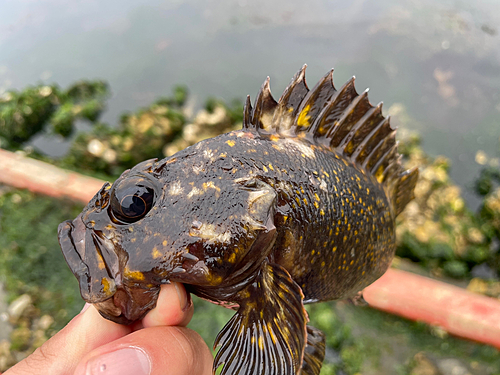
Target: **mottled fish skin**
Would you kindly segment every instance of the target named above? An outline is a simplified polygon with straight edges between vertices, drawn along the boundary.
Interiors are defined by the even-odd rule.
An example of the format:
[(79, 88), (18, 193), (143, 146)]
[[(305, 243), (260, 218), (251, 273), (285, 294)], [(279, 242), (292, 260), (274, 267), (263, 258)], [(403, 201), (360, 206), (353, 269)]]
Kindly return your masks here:
[(221, 374), (289, 374), (318, 375), (324, 355), (324, 334), (308, 325), (303, 303), (353, 297), (387, 270), (395, 253), (395, 218), (411, 198), (418, 174), (417, 169), (406, 171), (401, 165), (393, 130), (381, 113), (381, 105), (372, 107), (365, 93), (357, 95), (352, 80), (336, 91), (329, 72), (310, 92), (305, 83), (305, 68), (300, 69), (277, 103), (271, 96), (268, 79), (262, 87), (253, 109), (248, 99), (245, 108), (243, 129), (205, 140), (161, 161), (148, 160), (123, 173), (113, 185), (105, 184), (77, 218), (59, 225), (59, 240), (66, 260), (79, 281), (82, 298), (95, 305), (103, 316), (119, 323), (128, 324), (143, 317), (156, 303), (160, 285), (169, 282), (183, 282), (188, 291), (216, 303), (232, 306), (238, 311), (215, 340), (219, 349), (213, 369), (223, 365)]

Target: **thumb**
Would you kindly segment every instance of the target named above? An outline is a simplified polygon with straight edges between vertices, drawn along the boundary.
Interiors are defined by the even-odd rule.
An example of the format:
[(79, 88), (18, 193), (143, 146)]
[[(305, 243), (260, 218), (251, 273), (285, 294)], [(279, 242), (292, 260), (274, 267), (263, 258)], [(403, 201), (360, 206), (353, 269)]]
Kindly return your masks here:
[(99, 347), (122, 337), (130, 332), (132, 328), (103, 319), (94, 307), (86, 305), (80, 314), (71, 320), (70, 323), (28, 357), (5, 372), (4, 375), (18, 375), (44, 373), (57, 375), (68, 374), (72, 374), (80, 360), (89, 352)]
[(75, 375), (123, 375), (127, 374), (142, 375), (161, 375), (165, 374), (176, 375), (212, 375), (212, 356), (209, 349), (201, 337), (190, 329), (183, 327), (158, 326), (139, 330), (94, 350), (85, 356), (75, 371)]

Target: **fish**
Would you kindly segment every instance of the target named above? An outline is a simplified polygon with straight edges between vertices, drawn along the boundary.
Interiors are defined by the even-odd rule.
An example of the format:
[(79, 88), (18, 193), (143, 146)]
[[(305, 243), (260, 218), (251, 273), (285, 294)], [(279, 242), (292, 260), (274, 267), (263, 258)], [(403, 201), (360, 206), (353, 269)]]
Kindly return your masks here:
[(187, 291), (202, 298), (235, 310), (235, 314), (217, 336), (214, 347), (218, 349), (212, 371), (221, 370), (220, 374), (319, 375), (325, 352), (325, 334), (309, 324), (304, 304), (332, 300), (359, 298), (359, 293), (387, 270), (395, 254), (395, 219), (411, 199), (418, 176), (418, 168), (406, 170), (402, 165), (394, 130), (382, 112), (382, 104), (371, 106), (366, 91), (358, 95), (354, 85), (354, 77), (337, 90), (333, 84), (333, 68), (310, 90), (305, 82), (305, 64), (294, 77), (277, 102), (271, 94), (269, 77), (265, 80), (252, 106), (248, 95), (244, 108), (242, 129), (204, 140), (162, 160), (147, 160), (126, 171), (112, 184), (106, 182), (76, 218), (59, 224), (58, 239), (65, 259), (79, 282), (80, 292), (85, 301), (94, 305), (103, 317), (121, 324), (131, 324), (155, 307), (161, 285), (172, 282), (184, 283)]

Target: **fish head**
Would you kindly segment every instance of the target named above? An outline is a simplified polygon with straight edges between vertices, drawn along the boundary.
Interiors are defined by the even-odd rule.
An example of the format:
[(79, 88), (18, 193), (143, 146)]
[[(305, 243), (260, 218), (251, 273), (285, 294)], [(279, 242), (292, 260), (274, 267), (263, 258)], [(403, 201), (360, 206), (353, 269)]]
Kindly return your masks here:
[(144, 317), (148, 311), (155, 307), (161, 284), (179, 282), (203, 287), (227, 289), (249, 278), (259, 264), (267, 255), (275, 237), (275, 228), (272, 220), (275, 197), (275, 191), (266, 183), (255, 178), (237, 179), (220, 178), (216, 174), (199, 177), (188, 173), (182, 168), (171, 166), (160, 173), (156, 172), (155, 160), (144, 162), (125, 172), (112, 184), (106, 183), (95, 195), (81, 213), (74, 220), (61, 223), (59, 227), (59, 240), (65, 259), (79, 282), (80, 292), (85, 301), (93, 304), (104, 317), (118, 323), (129, 324)]

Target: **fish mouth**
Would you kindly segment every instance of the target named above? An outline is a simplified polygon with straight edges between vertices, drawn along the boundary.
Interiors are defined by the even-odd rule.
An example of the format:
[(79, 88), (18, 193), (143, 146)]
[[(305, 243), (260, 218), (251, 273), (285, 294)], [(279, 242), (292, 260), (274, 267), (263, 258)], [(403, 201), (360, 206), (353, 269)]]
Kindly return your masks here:
[(149, 311), (155, 307), (160, 290), (159, 286), (147, 289), (131, 289), (127, 290), (119, 288), (113, 297), (102, 302), (96, 303), (94, 305), (103, 317), (116, 323), (127, 325), (131, 324), (136, 321), (142, 319)]
[(75, 220), (62, 222), (58, 228), (58, 237), (61, 249), (68, 265), (79, 282), (81, 296), (85, 301), (94, 305), (102, 316), (109, 320), (121, 324), (130, 324), (143, 318), (156, 304), (160, 289), (159, 285), (142, 286), (136, 283), (129, 285), (123, 280), (120, 264), (124, 263), (106, 241), (100, 238), (92, 228), (86, 227), (81, 213)]

